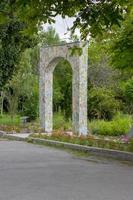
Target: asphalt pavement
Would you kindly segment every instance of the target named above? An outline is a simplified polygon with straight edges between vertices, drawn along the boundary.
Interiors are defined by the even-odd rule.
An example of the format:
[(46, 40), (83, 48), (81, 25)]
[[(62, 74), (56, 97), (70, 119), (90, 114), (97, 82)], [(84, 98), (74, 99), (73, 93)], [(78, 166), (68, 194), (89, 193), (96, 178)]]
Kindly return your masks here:
[(117, 161), (98, 158), (94, 157), (83, 158), (72, 154), (66, 151), (61, 150), (49, 147), (39, 146), (40, 145), (29, 144), (25, 142), (9, 141), (0, 141), (0, 200), (133, 200), (133, 165), (128, 164), (124, 164)]

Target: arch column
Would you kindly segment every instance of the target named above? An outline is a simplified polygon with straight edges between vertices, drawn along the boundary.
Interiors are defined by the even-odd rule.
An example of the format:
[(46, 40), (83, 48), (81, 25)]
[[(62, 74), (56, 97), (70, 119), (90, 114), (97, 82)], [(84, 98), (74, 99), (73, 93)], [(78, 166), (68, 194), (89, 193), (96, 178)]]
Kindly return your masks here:
[(73, 67), (74, 65), (73, 72), (72, 95), (72, 105), (73, 109), (72, 118), (73, 128), (73, 132), (78, 134), (81, 135), (86, 135), (87, 133), (87, 73), (88, 65), (87, 46), (86, 46), (82, 48), (83, 53), (82, 54), (77, 60), (73, 62)]
[[(40, 112), (40, 118), (41, 126), (44, 130), (45, 132), (50, 133), (52, 132), (53, 128), (53, 71), (49, 70), (46, 70), (45, 65), (46, 64), (42, 53), (41, 58), (43, 59), (40, 59), (40, 77), (39, 84), (40, 102), (39, 106)], [(42, 52), (43, 54), (43, 51)]]
[(41, 120), (42, 118), (42, 122), (41, 122), (43, 129), (44, 127), (45, 132), (49, 132), (48, 133), (52, 132), (53, 128), (53, 73), (51, 72), (46, 72), (45, 75), (45, 81), (43, 85), (44, 89), (44, 95), (42, 96), (43, 100), (42, 98), (44, 108), (43, 109), (41, 108), (42, 115)]

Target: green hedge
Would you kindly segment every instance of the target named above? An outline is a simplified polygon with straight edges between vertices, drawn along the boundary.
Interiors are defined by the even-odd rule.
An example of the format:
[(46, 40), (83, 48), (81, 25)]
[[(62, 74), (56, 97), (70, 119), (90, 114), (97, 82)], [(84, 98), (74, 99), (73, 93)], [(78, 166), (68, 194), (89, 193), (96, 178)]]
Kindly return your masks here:
[(98, 120), (94, 120), (89, 123), (88, 122), (89, 129), (93, 135), (94, 134), (109, 136), (118, 136), (127, 134), (132, 126), (133, 121), (132, 120), (131, 116), (129, 115), (123, 115), (119, 114), (115, 116), (112, 121)]

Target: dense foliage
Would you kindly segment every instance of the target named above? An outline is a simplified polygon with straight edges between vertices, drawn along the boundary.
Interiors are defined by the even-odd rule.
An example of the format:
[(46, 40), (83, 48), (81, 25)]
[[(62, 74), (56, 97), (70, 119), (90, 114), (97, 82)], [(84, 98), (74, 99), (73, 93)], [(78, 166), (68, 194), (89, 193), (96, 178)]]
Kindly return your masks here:
[[(51, 23), (55, 21), (55, 17), (59, 14), (63, 17), (67, 16), (76, 17), (71, 30), (73, 34), (74, 28), (79, 28), (81, 32), (81, 38), (85, 40), (89, 33), (90, 38), (88, 52), (88, 115), (89, 123), (93, 133), (113, 135), (119, 135), (127, 133), (132, 122), (131, 115), (133, 115), (133, 58), (132, 54), (133, 50), (133, 12), (131, 0), (99, 0), (93, 1), (89, 0), (85, 1), (81, 0), (34, 0), (30, 1), (20, 0), (0, 0), (0, 93), (0, 102), (1, 116), (5, 112), (9, 113), (12, 118), (17, 114), (24, 116), (28, 116), (31, 120), (37, 119), (39, 115), (39, 91), (38, 86), (39, 64), (39, 50), (40, 46), (58, 44), (61, 42), (59, 36), (53, 28), (49, 28), (48, 31), (44, 31), (42, 25), (47, 22)], [(56, 67), (54, 73), (53, 109), (55, 113), (59, 113), (59, 117), (55, 114), (55, 128), (62, 126), (66, 129), (70, 129), (72, 110), (72, 68), (66, 60), (61, 60)], [(72, 36), (72, 40), (78, 37)], [(122, 114), (118, 116), (119, 111)], [(60, 118), (60, 123), (57, 122)]]
[(107, 89), (103, 87), (93, 87), (89, 90), (88, 95), (88, 115), (89, 119), (107, 119), (109, 120), (113, 118), (113, 117), (119, 109), (119, 103), (115, 98), (115, 96), (114, 91)]
[(18, 21), (15, 21), (13, 20), (6, 24), (0, 25), (0, 89), (4, 86), (8, 79), (12, 79), (11, 78), (16, 69), (20, 59), (21, 54), (24, 50), (25, 49), (32, 45), (31, 42), (28, 37), (22, 35), (20, 32), (23, 28), (23, 24)]
[(72, 69), (69, 63), (68, 62), (63, 60), (56, 66), (54, 73), (54, 94), (53, 98), (54, 106), (54, 111), (58, 112), (61, 111), (63, 112), (66, 118), (71, 118), (72, 110)]
[(117, 136), (124, 135), (128, 133), (132, 126), (132, 119), (130, 115), (125, 115), (117, 114), (111, 121), (99, 120), (94, 120), (90, 122), (89, 127), (91, 133), (94, 134), (102, 135), (107, 136)]
[(122, 69), (128, 68), (129, 69), (133, 69), (133, 55), (132, 57), (133, 51), (133, 7), (127, 16), (125, 21), (123, 22), (122, 27), (121, 29), (118, 29), (113, 39), (111, 47), (111, 62), (114, 67)]
[[(24, 36), (21, 32), (25, 29), (26, 25), (25, 23), (15, 16), (16, 15), (14, 6), (12, 5), (13, 1), (0, 1), (0, 17), (1, 21), (0, 26), (0, 90), (1, 92), (2, 88), (6, 83), (12, 76), (15, 72), (17, 68), (18, 64), (20, 60), (21, 54), (26, 48), (32, 47), (33, 43), (32, 39), (31, 41), (31, 36)], [(2, 17), (2, 13), (4, 13), (8, 19), (9, 20), (4, 20)]]
[(6, 6), (6, 10), (3, 11), (4, 2), (6, 5), (9, 1), (10, 3), (10, 7), (15, 10), (15, 15), (20, 18), (27, 24), (26, 32), (33, 32), (37, 31), (37, 27), (42, 23), (50, 22), (48, 23), (54, 22), (55, 16), (60, 15), (63, 17), (67, 16), (71, 17), (75, 17), (75, 22), (74, 22), (72, 30), (75, 30), (75, 28), (80, 28), (82, 34), (82, 38), (86, 38), (89, 32), (93, 35), (100, 33), (104, 30), (110, 29), (114, 24), (120, 25), (120, 22), (123, 18), (125, 13), (132, 2), (129, 0), (94, 0), (96, 1), (88, 0), (42, 0), (34, 0), (30, 1), (18, 0), (12, 0), (3, 2), (2, 0), (1, 0), (0, 9), (0, 15), (2, 20), (8, 20), (9, 18), (8, 12), (9, 6)]

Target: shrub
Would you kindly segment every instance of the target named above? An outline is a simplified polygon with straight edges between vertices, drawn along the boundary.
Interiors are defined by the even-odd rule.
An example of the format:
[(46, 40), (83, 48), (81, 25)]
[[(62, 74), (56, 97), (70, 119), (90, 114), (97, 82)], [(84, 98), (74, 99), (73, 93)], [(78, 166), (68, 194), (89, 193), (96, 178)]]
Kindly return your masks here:
[(27, 97), (26, 98), (24, 102), (23, 101), (23, 105), (22, 108), (23, 106), (21, 113), (21, 115), (25, 115), (29, 117), (31, 121), (32, 120), (34, 120), (38, 117), (39, 113), (38, 115), (39, 111), (39, 106), (38, 91), (38, 86), (35, 85), (33, 91), (31, 91), (31, 94)]
[(128, 151), (133, 152), (133, 138), (131, 139), (130, 139), (128, 147)]
[(89, 123), (89, 128), (92, 133), (93, 134), (97, 134), (102, 135), (117, 136), (127, 134), (130, 129), (132, 125), (132, 120), (131, 116), (127, 115), (125, 115), (117, 114), (113, 119), (112, 121), (98, 120), (94, 120)]
[(71, 120), (69, 119), (70, 120), (66, 120), (62, 113), (58, 112), (59, 113), (55, 113), (54, 116), (53, 125), (55, 130), (59, 129), (66, 130), (70, 130), (71, 128)]
[(120, 85), (120, 89), (119, 87), (121, 94), (121, 98), (123, 99), (124, 105), (124, 110), (129, 113), (132, 114), (133, 114), (133, 76), (132, 78), (125, 82), (122, 82)]
[(115, 99), (115, 95), (113, 94), (112, 90), (107, 89), (102, 87), (102, 88), (97, 87), (92, 87), (88, 93), (88, 117), (91, 119), (108, 119), (106, 120), (112, 119), (114, 115), (119, 108), (119, 102)]

